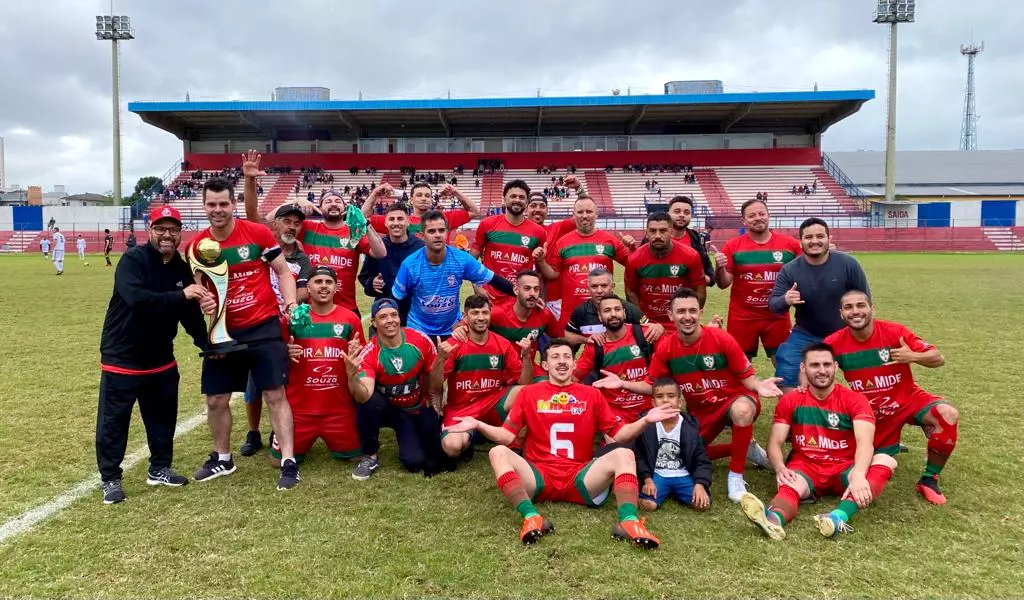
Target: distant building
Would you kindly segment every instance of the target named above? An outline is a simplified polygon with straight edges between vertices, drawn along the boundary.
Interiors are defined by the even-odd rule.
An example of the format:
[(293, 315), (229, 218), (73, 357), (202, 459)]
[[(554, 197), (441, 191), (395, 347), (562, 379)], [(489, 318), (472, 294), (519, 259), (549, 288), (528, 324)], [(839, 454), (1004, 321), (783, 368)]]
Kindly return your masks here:
[(60, 205), (67, 206), (105, 206), (110, 204), (110, 198), (100, 194), (88, 193), (83, 194), (69, 195), (63, 197)]

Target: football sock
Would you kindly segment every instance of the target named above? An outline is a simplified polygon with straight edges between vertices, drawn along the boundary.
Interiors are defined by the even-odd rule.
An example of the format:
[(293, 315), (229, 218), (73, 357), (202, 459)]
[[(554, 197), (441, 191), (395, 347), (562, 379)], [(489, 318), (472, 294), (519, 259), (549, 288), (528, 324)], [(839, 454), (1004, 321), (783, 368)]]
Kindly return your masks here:
[(958, 423), (951, 423), (945, 420), (938, 410), (936, 405), (929, 410), (938, 422), (938, 427), (933, 430), (928, 437), (926, 466), (922, 477), (937, 477), (944, 467), (950, 455), (955, 448), (958, 436)]
[(540, 515), (526, 493), (525, 487), (521, 479), (515, 471), (509, 471), (497, 477), (497, 485), (508, 500), (516, 509), (524, 519)]
[(630, 521), (638, 520), (637, 510), (639, 487), (638, 480), (635, 474), (629, 473), (623, 473), (616, 477), (613, 484), (613, 491), (615, 495), (618, 506), (618, 518), (620, 522)]
[[(869, 485), (873, 501), (879, 497), (891, 477), (893, 472), (889, 467), (882, 465), (871, 465), (865, 477)], [(843, 499), (831, 514), (838, 516), (841, 520), (846, 521), (857, 513), (859, 509), (855, 502), (851, 499)]]
[(769, 514), (774, 514), (778, 520), (780, 525), (784, 525), (793, 519), (797, 513), (800, 497), (796, 489), (788, 485), (784, 485), (778, 489), (776, 496), (772, 499), (768, 508)]
[(729, 467), (729, 471), (740, 474), (744, 473), (747, 454), (753, 435), (753, 424), (745, 426), (732, 425), (732, 437)]
[(230, 452), (228, 453), (218, 453), (218, 460), (225, 462), (230, 461), (232, 456)]

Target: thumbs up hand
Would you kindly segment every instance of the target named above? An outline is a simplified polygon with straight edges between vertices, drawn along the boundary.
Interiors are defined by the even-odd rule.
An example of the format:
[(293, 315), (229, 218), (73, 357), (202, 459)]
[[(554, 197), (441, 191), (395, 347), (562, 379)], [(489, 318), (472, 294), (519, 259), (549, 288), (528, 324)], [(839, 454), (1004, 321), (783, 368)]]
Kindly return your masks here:
[(787, 305), (791, 306), (804, 303), (799, 292), (797, 283), (794, 282), (791, 288), (785, 293), (784, 298), (787, 304)]
[(911, 364), (917, 360), (917, 355), (906, 343), (903, 337), (900, 337), (900, 346), (896, 348), (890, 349), (890, 354), (889, 361), (885, 365), (904, 364)]

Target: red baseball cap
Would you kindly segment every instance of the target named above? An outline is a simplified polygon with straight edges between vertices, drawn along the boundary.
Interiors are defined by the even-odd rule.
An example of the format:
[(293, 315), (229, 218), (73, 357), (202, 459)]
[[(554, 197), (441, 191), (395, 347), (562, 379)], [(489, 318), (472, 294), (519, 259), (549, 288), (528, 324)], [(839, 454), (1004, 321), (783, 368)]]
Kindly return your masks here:
[(182, 224), (180, 212), (172, 206), (168, 205), (164, 205), (152, 209), (149, 215), (149, 221), (151, 225), (162, 219), (171, 219), (175, 221), (180, 225)]

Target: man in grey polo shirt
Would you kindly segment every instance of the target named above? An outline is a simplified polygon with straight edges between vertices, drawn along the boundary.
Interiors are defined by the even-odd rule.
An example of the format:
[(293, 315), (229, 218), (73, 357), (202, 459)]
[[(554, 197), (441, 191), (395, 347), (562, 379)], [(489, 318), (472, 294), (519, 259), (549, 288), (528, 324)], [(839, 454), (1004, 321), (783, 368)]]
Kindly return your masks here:
[(850, 290), (859, 290), (870, 294), (866, 275), (857, 261), (847, 254), (830, 250), (829, 227), (821, 218), (808, 218), (799, 227), (799, 237), (803, 254), (782, 267), (768, 301), (770, 311), (781, 314), (787, 312), (791, 306), (795, 308), (795, 324), (789, 336), (776, 352), (776, 375), (784, 381), (778, 386), (787, 392), (799, 386), (799, 369), (802, 349), (811, 344), (820, 342), (827, 336), (844, 327), (839, 310), (841, 297)]

